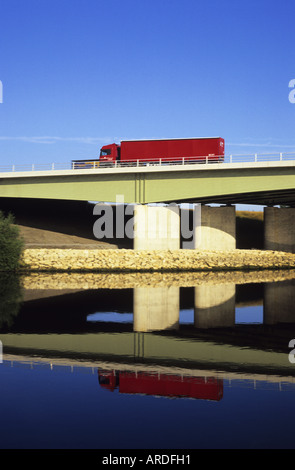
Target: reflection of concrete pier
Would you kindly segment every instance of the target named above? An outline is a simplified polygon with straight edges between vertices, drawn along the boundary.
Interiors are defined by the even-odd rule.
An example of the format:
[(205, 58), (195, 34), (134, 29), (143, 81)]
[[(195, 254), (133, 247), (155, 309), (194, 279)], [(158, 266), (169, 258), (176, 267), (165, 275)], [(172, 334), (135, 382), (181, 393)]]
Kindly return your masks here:
[(134, 289), (134, 324), (133, 322), (134, 331), (142, 332), (171, 329), (177, 329), (179, 325), (179, 287), (163, 287), (150, 289), (142, 287)]
[(289, 323), (295, 323), (295, 281), (291, 280), (283, 283), (269, 283), (265, 285), (264, 292), (264, 324)]
[(235, 284), (223, 284), (218, 285), (204, 285), (195, 287), (195, 298), (194, 321), (195, 328), (204, 328), (225, 327), (234, 326), (235, 322)]

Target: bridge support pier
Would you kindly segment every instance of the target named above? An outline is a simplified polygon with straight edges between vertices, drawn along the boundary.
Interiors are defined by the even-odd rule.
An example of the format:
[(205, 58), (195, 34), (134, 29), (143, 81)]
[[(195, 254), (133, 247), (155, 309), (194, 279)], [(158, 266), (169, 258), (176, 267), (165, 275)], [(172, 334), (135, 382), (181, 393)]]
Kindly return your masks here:
[(295, 253), (295, 208), (286, 208), (266, 207), (264, 210), (264, 249), (269, 250), (282, 251)]
[[(295, 318), (294, 303), (295, 305), (295, 280), (291, 280), (289, 281), (280, 282), (272, 283), (266, 283), (264, 289), (264, 324), (269, 325), (279, 323), (293, 323)], [(294, 339), (291, 336), (290, 334), (290, 339)]]
[(175, 250), (180, 249), (180, 223), (179, 208), (175, 203), (175, 206), (158, 206), (136, 205), (134, 208), (134, 250)]
[(179, 287), (175, 287), (163, 287), (150, 289), (144, 287), (134, 288), (134, 318), (133, 327), (134, 331), (143, 332), (171, 329), (178, 329), (179, 325)]
[[(180, 249), (181, 238), (180, 235), (183, 230), (188, 231), (188, 227), (181, 226), (180, 213), (179, 206), (170, 204), (169, 206), (158, 206), (136, 205), (134, 209), (134, 250), (175, 250)], [(198, 205), (194, 210), (193, 234), (193, 238), (192, 242), (185, 242), (182, 247), (203, 250), (216, 250), (227, 251), (236, 249), (236, 229), (235, 206), (218, 207), (202, 206)], [(189, 218), (186, 217), (186, 224)]]
[(234, 250), (236, 247), (236, 223), (235, 206), (218, 207), (202, 206), (201, 207), (200, 221), (194, 228), (195, 232), (194, 237), (194, 248), (200, 250), (225, 250), (223, 251)]
[(207, 328), (230, 327), (235, 325), (235, 296), (236, 288), (235, 284), (224, 285), (223, 283), (219, 285), (204, 285), (195, 287), (194, 327), (199, 328)]

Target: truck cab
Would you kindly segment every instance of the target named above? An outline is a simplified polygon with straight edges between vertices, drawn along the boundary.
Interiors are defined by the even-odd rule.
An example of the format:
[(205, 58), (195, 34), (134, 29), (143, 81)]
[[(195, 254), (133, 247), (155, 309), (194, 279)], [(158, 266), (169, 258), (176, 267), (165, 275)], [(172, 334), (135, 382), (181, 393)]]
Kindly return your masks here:
[(120, 146), (116, 144), (109, 144), (111, 145), (106, 145), (101, 148), (100, 153), (100, 166), (112, 166), (114, 165), (116, 161), (120, 159)]
[(119, 374), (114, 371), (98, 371), (98, 380), (101, 387), (110, 391), (113, 391), (118, 387), (119, 383)]

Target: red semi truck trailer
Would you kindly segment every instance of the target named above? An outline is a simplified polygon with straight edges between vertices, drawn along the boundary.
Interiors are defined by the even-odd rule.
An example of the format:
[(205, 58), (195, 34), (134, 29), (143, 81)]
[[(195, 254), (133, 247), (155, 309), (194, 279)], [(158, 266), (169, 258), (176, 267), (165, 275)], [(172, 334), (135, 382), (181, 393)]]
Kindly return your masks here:
[(224, 139), (219, 137), (210, 137), (208, 138), (163, 139), (153, 140), (129, 140), (123, 141), (119, 144), (112, 144), (103, 146), (100, 151), (100, 158), (92, 160), (77, 160), (71, 161), (74, 169), (82, 168), (109, 167), (116, 165), (125, 166), (154, 164), (165, 163), (187, 163), (224, 162)]
[(174, 398), (191, 398), (218, 401), (223, 398), (223, 380), (213, 377), (204, 378), (204, 377), (179, 376), (167, 374), (162, 374), (138, 372), (137, 373), (124, 371), (108, 371), (98, 370), (98, 378), (100, 386), (105, 389), (111, 391), (118, 389), (121, 394), (138, 394), (160, 396)]

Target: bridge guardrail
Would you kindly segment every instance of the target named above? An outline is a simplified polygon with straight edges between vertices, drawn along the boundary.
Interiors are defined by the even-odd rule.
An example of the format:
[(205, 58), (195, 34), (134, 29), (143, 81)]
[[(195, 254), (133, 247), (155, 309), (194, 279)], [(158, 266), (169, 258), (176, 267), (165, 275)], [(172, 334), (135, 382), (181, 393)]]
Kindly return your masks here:
[[(72, 374), (75, 373), (88, 373), (92, 375), (96, 374), (100, 364), (93, 364), (85, 362), (81, 363), (70, 363), (72, 361), (56, 362), (51, 358), (44, 358), (42, 362), (40, 360), (32, 358), (20, 358), (20, 360), (13, 358), (8, 359), (4, 358), (3, 365), (5, 367), (16, 367), (22, 369), (30, 369), (30, 371), (47, 370), (53, 373), (56, 372), (60, 372)], [(223, 379), (225, 385), (232, 388), (235, 387), (247, 389), (272, 390), (277, 390), (281, 392), (287, 392), (294, 391), (295, 387), (294, 377), (290, 376), (284, 377), (286, 376), (268, 376), (267, 381), (263, 375), (260, 379), (259, 374), (252, 378), (250, 373), (248, 378), (240, 378), (232, 376), (223, 372), (224, 373), (217, 373), (216, 379), (217, 378)], [(177, 373), (172, 369), (171, 374), (180, 377), (186, 376), (185, 372)], [(129, 372), (135, 372), (132, 367)], [(190, 374), (190, 378), (195, 376)], [(129, 369), (121, 369), (125, 371)], [(146, 372), (150, 372), (148, 368)]]
[(247, 155), (243, 154), (239, 155), (229, 155), (225, 156), (224, 162), (229, 163), (242, 163), (263, 162), (286, 161), (288, 161), (295, 160), (295, 153), (262, 154), (256, 154), (258, 153), (254, 154), (251, 154)]
[(171, 166), (192, 164), (203, 165), (209, 165), (213, 163), (217, 163), (221, 164), (226, 163), (252, 163), (265, 162), (288, 161), (295, 161), (295, 153), (281, 153), (275, 154), (236, 154), (221, 156), (190, 157), (190, 159), (183, 158), (175, 159), (169, 159), (163, 158), (154, 161), (146, 160), (116, 161), (115, 163), (107, 162), (99, 162), (98, 159), (93, 159), (93, 162), (88, 160), (82, 167), (81, 162), (53, 163), (47, 163), (7, 165), (0, 165), (0, 172), (24, 172), (45, 171), (83, 169), (117, 168), (132, 167), (155, 166)]

